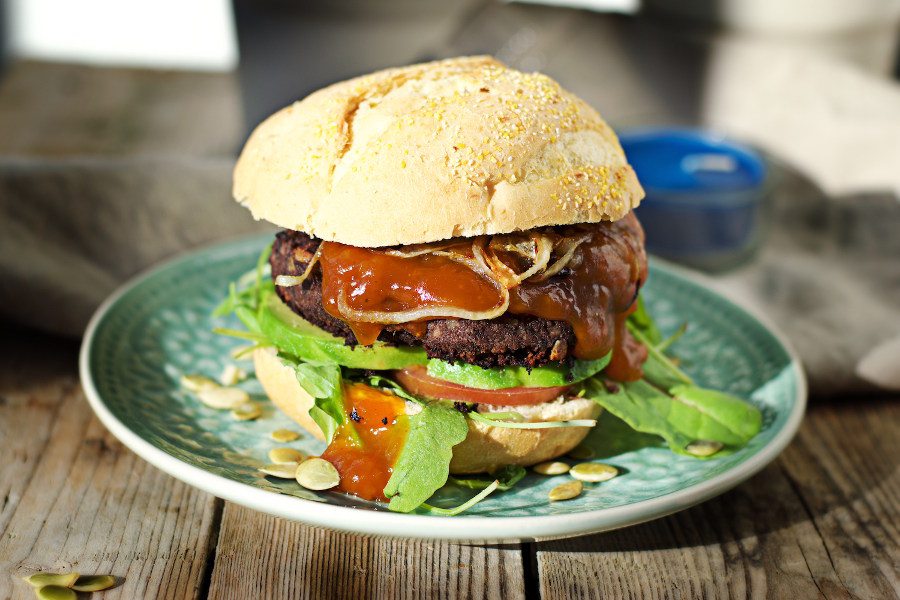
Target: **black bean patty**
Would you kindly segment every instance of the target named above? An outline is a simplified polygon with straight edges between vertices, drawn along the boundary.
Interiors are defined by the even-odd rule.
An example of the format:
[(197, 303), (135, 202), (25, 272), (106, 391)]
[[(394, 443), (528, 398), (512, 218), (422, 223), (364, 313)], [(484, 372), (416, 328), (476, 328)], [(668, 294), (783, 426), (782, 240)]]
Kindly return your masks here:
[[(496, 319), (477, 321), (462, 319), (441, 319), (428, 321), (426, 333), (420, 338), (398, 326), (386, 326), (378, 339), (392, 344), (422, 346), (430, 357), (450, 361), (459, 361), (487, 368), (502, 366), (520, 366), (533, 367), (566, 362), (575, 342), (574, 332), (567, 322), (506, 314)], [(298, 314), (319, 327), (344, 339), (349, 346), (358, 342), (353, 333), (345, 323), (327, 313), (322, 304), (321, 270), (316, 266), (302, 286), (275, 287), (279, 297)], [(276, 235), (270, 259), (273, 280), (277, 275), (301, 275), (321, 242), (301, 232), (285, 230)]]

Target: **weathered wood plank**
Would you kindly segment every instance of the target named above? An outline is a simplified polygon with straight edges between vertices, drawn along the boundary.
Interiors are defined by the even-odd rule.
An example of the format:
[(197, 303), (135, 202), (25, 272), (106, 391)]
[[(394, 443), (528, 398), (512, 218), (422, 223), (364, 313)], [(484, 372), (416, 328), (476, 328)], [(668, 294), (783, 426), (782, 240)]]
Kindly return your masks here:
[(20, 332), (14, 337), (5, 336), (0, 343), (0, 355), (10, 358), (0, 364), (0, 430), (5, 459), (0, 467), (0, 493), (4, 499), (0, 513), (0, 573), (0, 597), (33, 598), (30, 588), (17, 577), (39, 570), (68, 570), (84, 573), (108, 573), (125, 579), (117, 589), (104, 593), (104, 598), (187, 598), (198, 597), (216, 524), (218, 501), (159, 472), (119, 444), (92, 415), (75, 376), (75, 350), (72, 343)]
[(900, 406), (895, 399), (855, 401), (845, 400), (815, 407), (811, 412), (795, 443), (786, 451), (782, 461), (785, 471), (825, 544), (829, 566), (835, 571), (840, 584), (854, 596), (861, 598), (900, 598)]
[(518, 546), (482, 547), (436, 542), (392, 540), (362, 537), (319, 529), (261, 514), (230, 503), (225, 507), (210, 588), (210, 599), (248, 598), (432, 598), (444, 600), (450, 598), (486, 598), (509, 600), (524, 597), (524, 578), (521, 552)]
[(806, 566), (805, 556), (825, 557), (824, 547), (786, 479), (776, 467), (772, 467), (744, 486), (720, 498), (662, 520), (610, 533), (537, 545), (537, 559), (542, 595), (547, 598), (579, 597), (600, 598), (725, 598), (764, 597), (768, 591), (774, 597), (815, 597), (818, 591), (815, 581)]
[(796, 441), (778, 461), (745, 484), (719, 498), (662, 520), (610, 533), (536, 545), (536, 559), (542, 597), (631, 598), (809, 598), (894, 598), (898, 592), (898, 553), (897, 518), (900, 479), (896, 409), (883, 403), (852, 404), (812, 409)]

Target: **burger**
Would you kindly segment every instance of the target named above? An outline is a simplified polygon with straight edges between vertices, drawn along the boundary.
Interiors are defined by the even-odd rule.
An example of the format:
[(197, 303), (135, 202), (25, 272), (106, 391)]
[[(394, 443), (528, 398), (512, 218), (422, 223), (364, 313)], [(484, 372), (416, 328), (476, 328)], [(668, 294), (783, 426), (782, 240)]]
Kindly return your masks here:
[[(405, 512), (420, 508), (447, 480), (476, 481), (484, 473), (492, 491), (522, 476), (523, 468), (567, 454), (582, 442), (605, 408), (634, 428), (661, 435), (675, 451), (686, 452), (699, 441), (725, 446), (741, 444), (753, 434), (753, 407), (723, 394), (699, 389), (661, 351), (663, 341), (639, 300), (648, 272), (643, 232), (633, 212), (644, 193), (613, 132), (594, 109), (543, 74), (518, 72), (489, 57), (466, 57), (381, 71), (324, 88), (276, 113), (256, 128), (243, 149), (234, 172), (234, 197), (255, 216), (283, 227), (262, 257), (260, 274), (248, 285), (234, 286), (224, 312), (235, 311), (256, 343), (252, 353), (257, 377), (274, 405), (326, 445), (321, 457), (338, 473), (336, 489)], [(660, 418), (654, 403), (683, 401), (679, 394), (719, 405), (740, 406), (741, 431), (700, 440), (694, 431)]]

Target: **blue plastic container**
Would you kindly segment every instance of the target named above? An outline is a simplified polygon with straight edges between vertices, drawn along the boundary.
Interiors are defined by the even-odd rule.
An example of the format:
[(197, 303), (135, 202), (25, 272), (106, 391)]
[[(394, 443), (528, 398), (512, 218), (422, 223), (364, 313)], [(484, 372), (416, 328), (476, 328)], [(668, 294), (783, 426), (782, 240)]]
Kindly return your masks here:
[(709, 270), (720, 270), (732, 267), (748, 259), (758, 246), (761, 238), (768, 193), (768, 168), (763, 158), (752, 149), (709, 132), (684, 129), (643, 129), (620, 134), (620, 140), (627, 156), (647, 194), (636, 212), (647, 234), (647, 247), (650, 252), (678, 262)]

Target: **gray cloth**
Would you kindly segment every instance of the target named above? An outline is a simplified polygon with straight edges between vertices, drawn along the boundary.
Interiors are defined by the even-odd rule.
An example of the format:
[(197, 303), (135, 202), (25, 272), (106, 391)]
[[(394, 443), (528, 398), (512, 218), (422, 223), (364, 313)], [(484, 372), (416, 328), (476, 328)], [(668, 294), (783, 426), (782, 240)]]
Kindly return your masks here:
[(146, 267), (198, 245), (272, 228), (256, 222), (230, 198), (231, 159), (180, 159), (176, 161), (102, 158), (53, 161), (4, 160), (0, 165), (0, 316), (49, 332), (80, 337), (92, 312), (117, 286)]
[(892, 193), (828, 197), (809, 181), (792, 170), (782, 170), (774, 196), (768, 236), (759, 254), (746, 265), (732, 272), (714, 277), (711, 284), (724, 294), (768, 316), (785, 333), (800, 356), (808, 373), (811, 392), (818, 396), (831, 396), (880, 388), (899, 390), (900, 355), (892, 352), (888, 362), (882, 360), (875, 372), (861, 372), (860, 364), (876, 350), (900, 336), (900, 203)]

